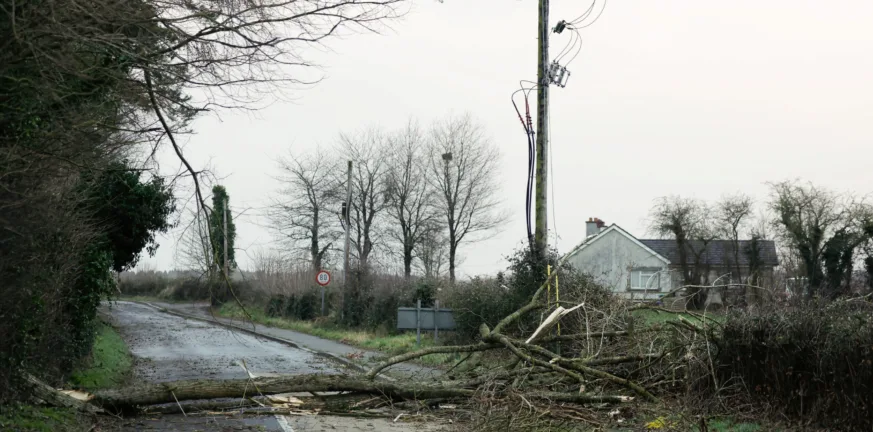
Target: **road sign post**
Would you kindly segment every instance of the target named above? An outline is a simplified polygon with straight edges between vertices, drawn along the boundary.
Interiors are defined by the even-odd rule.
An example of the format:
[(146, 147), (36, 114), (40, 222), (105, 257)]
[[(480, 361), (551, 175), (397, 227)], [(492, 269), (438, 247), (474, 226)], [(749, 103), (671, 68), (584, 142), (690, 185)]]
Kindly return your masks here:
[(316, 275), (316, 283), (321, 286), (321, 315), (324, 316), (325, 314), (325, 296), (326, 286), (330, 283), (331, 279), (330, 273), (324, 270), (320, 270)]

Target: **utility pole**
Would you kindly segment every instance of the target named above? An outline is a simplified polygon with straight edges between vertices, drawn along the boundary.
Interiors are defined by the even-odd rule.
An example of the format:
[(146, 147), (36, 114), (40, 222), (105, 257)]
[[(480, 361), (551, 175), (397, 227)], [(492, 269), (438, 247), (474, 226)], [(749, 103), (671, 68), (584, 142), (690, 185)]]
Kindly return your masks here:
[(341, 295), (341, 305), (340, 309), (341, 319), (344, 319), (344, 297), (346, 289), (348, 285), (349, 266), (350, 256), (350, 215), (352, 207), (351, 203), (352, 193), (352, 161), (349, 159), (347, 166), (347, 181), (346, 204), (346, 211), (344, 217), (345, 232), (344, 251), (343, 289)]
[(536, 157), (535, 182), (536, 186), (535, 197), (535, 245), (540, 258), (545, 260), (548, 256), (548, 217), (547, 212), (548, 204), (547, 200), (548, 150), (548, 103), (550, 78), (549, 74), (548, 47), (549, 30), (548, 25), (549, 0), (539, 0), (538, 19), (537, 102)]

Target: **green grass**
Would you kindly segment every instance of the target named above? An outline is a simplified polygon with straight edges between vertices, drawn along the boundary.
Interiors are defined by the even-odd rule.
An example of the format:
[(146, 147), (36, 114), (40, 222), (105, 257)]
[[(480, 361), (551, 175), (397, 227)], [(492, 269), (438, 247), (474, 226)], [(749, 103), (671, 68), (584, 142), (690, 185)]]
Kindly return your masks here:
[[(330, 322), (292, 320), (268, 316), (262, 308), (254, 306), (246, 306), (246, 311), (250, 314), (252, 321), (264, 325), (291, 330), (343, 343), (364, 349), (382, 352), (389, 356), (410, 352), (418, 349), (435, 345), (431, 333), (422, 333), (421, 346), (416, 346), (416, 335), (412, 333), (390, 334), (386, 332), (368, 331), (357, 329), (347, 329)], [(457, 354), (434, 354), (419, 358), (417, 362), (432, 366), (446, 365), (460, 360), (461, 356)], [(216, 311), (216, 315), (232, 318), (246, 318), (238, 304), (225, 303)]]
[(39, 407), (28, 405), (17, 404), (8, 406), (0, 406), (0, 431), (45, 432), (72, 432), (87, 431), (91, 429), (91, 422), (77, 415), (74, 410), (66, 409)]
[(760, 425), (753, 423), (738, 423), (728, 419), (716, 419), (708, 422), (707, 425), (708, 429), (713, 432), (759, 432), (764, 430)]
[[(713, 418), (707, 420), (707, 429), (711, 432), (759, 432), (766, 430), (758, 423), (738, 422), (730, 418)], [(693, 431), (700, 431), (700, 426), (687, 424), (689, 419), (685, 417), (684, 421), (668, 417), (660, 417), (643, 425), (644, 430), (679, 430), (681, 429)], [(767, 430), (777, 430), (779, 429), (768, 428)]]
[[(672, 312), (649, 309), (640, 309), (632, 312), (633, 315), (641, 320), (643, 325), (648, 326), (662, 325), (669, 321), (674, 321), (678, 320), (680, 316), (685, 319), (696, 324), (701, 324), (701, 319), (694, 315), (686, 312)], [(718, 322), (724, 319), (724, 315), (709, 312), (705, 315), (707, 320)]]
[(114, 328), (107, 324), (101, 322), (90, 357), (85, 360), (84, 364), (71, 375), (70, 381), (73, 386), (86, 390), (93, 390), (117, 387), (123, 384), (128, 377), (132, 366), (132, 358), (126, 344)]

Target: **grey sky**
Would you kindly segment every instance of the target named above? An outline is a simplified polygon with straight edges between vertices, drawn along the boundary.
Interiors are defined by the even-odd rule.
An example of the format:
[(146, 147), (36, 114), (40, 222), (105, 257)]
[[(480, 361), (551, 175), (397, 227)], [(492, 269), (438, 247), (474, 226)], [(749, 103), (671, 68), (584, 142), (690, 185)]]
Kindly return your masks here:
[[(714, 200), (723, 194), (744, 191), (763, 201), (767, 182), (799, 177), (839, 191), (869, 192), (873, 134), (873, 2), (843, 0), (829, 3), (781, 0), (727, 2), (612, 0), (595, 25), (583, 30), (584, 47), (569, 67), (572, 73), (567, 88), (553, 88), (551, 129), (556, 225), (560, 250), (565, 252), (584, 237), (584, 220), (593, 216), (621, 225), (636, 236), (645, 234), (645, 218), (654, 198), (672, 193)], [(333, 144), (338, 133), (372, 125), (395, 129), (414, 116), (424, 124), (432, 119), (466, 111), (477, 117), (503, 153), (502, 194), (514, 218), (492, 239), (463, 248), (462, 275), (489, 274), (505, 267), (504, 257), (524, 239), (524, 177), (527, 158), (525, 137), (508, 98), (520, 79), (535, 78), (536, 42), (536, 0), (417, 0), (410, 14), (381, 35), (355, 35), (328, 43), (332, 51), (313, 51), (308, 57), (324, 67), (325, 80), (312, 89), (297, 91), (295, 103), (275, 103), (256, 114), (226, 113), (204, 117), (193, 124), (196, 134), (188, 139), (186, 151), (194, 165), (210, 163), (223, 176), (234, 207), (261, 206), (275, 190), (273, 156)], [(244, 216), (237, 221), (238, 247), (270, 247), (270, 235)], [(591, 2), (579, 0), (552, 0), (552, 23), (578, 16)], [(157, 257), (142, 261), (163, 270), (173, 267), (173, 236), (162, 239)], [(556, 55), (571, 37), (566, 33), (552, 37), (551, 49)], [(166, 169), (179, 164), (166, 155), (161, 156)], [(246, 268), (245, 252), (238, 253), (238, 262)]]

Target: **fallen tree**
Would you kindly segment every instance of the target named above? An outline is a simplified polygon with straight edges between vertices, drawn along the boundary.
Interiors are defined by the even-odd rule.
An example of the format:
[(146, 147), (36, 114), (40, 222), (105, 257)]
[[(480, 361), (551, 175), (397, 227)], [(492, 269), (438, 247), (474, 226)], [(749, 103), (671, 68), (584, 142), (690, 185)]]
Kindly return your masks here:
[[(91, 408), (113, 411), (143, 410), (154, 413), (229, 411), (253, 413), (282, 409), (296, 409), (300, 411), (360, 412), (375, 405), (430, 406), (444, 402), (519, 401), (541, 413), (571, 413), (581, 405), (601, 406), (635, 401), (658, 402), (656, 393), (691, 377), (690, 369), (704, 370), (695, 351), (708, 344), (710, 324), (706, 317), (690, 316), (693, 322), (681, 318), (659, 325), (640, 325), (630, 312), (642, 308), (652, 308), (654, 313), (676, 313), (646, 305), (630, 305), (620, 300), (591, 300), (583, 289), (575, 292), (569, 287), (563, 287), (565, 301), (558, 303), (548, 298), (549, 278), (533, 293), (528, 302), (490, 327), (484, 323), (480, 326), (478, 341), (467, 345), (430, 347), (386, 359), (362, 374), (276, 376), (258, 377), (247, 371), (249, 378), (226, 380), (192, 380), (140, 384), (124, 388), (98, 391), (88, 398)], [(409, 379), (401, 381), (382, 379), (384, 371), (394, 365), (430, 355), (454, 353), (464, 357), (439, 379)], [(302, 397), (298, 404), (277, 404), (268, 396), (286, 393), (310, 393), (314, 397)]]
[[(98, 391), (93, 396), (92, 403), (117, 410), (194, 400), (228, 398), (243, 398), (261, 395), (302, 392), (349, 392), (376, 395), (394, 400), (463, 399), (473, 396), (475, 389), (458, 387), (457, 383), (450, 385), (425, 385), (414, 383), (404, 384), (382, 381), (375, 381), (353, 376), (312, 374), (302, 375), (229, 380), (189, 380), (139, 385), (123, 389)], [(616, 403), (632, 401), (632, 397), (565, 393), (541, 391), (528, 394), (533, 398), (545, 399), (576, 403)]]

